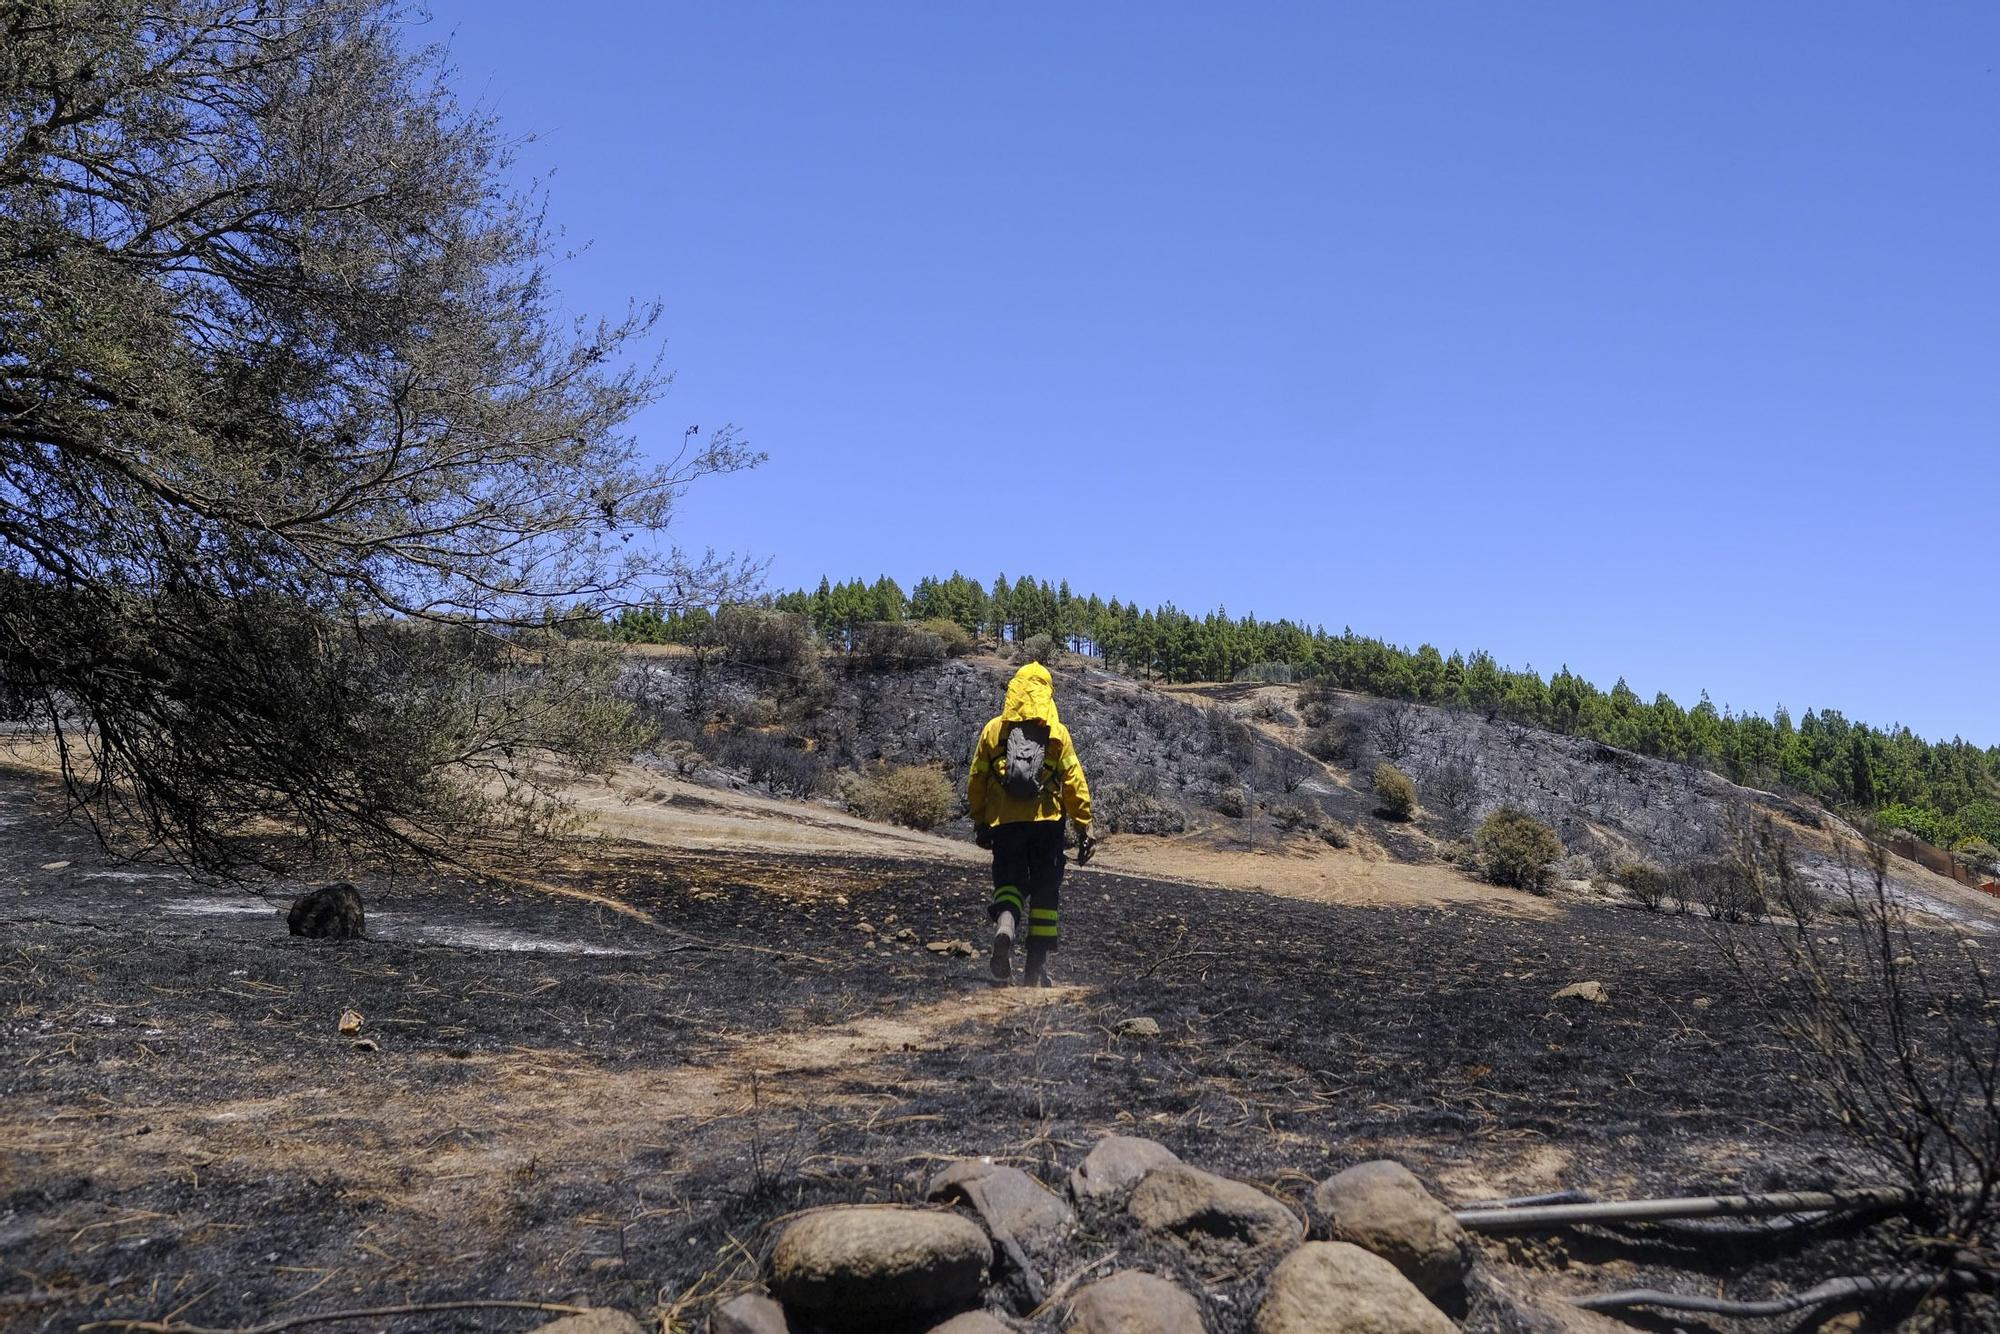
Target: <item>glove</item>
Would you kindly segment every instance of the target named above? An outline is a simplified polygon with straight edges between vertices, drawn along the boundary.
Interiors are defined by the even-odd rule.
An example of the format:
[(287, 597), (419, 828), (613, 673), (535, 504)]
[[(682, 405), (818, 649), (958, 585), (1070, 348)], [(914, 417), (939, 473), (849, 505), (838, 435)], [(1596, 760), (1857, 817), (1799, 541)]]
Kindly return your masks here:
[(994, 845), (994, 837), (993, 826), (981, 824), (975, 825), (974, 838), (975, 843), (980, 849), (991, 850)]
[(1094, 855), (1098, 841), (1092, 837), (1089, 831), (1089, 826), (1078, 826), (1078, 842), (1075, 862), (1080, 866), (1087, 864)]

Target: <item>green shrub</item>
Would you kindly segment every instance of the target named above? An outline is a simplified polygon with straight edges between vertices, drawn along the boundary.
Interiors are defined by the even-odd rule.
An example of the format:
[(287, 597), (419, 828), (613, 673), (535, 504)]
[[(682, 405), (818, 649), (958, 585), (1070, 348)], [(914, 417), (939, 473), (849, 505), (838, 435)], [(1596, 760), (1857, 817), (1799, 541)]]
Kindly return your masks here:
[(1233, 679), (1237, 682), (1256, 682), (1268, 684), (1291, 684), (1296, 677), (1292, 665), (1279, 662), (1262, 662), (1238, 670)]
[(970, 653), (975, 646), (975, 637), (959, 623), (950, 619), (932, 618), (914, 622), (915, 629), (936, 638), (941, 642), (948, 657), (959, 657)]
[(1379, 804), (1378, 815), (1403, 822), (1411, 819), (1418, 808), (1418, 795), (1415, 785), (1408, 775), (1387, 761), (1378, 764), (1374, 772), (1373, 785)]
[(1013, 658), (1017, 664), (1024, 665), (1031, 662), (1050, 665), (1056, 662), (1061, 654), (1061, 647), (1051, 635), (1036, 635), (1016, 645)]
[(1551, 865), (1564, 857), (1566, 851), (1554, 830), (1521, 811), (1503, 807), (1483, 820), (1477, 835), (1476, 844), (1484, 873), (1493, 883), (1523, 888), (1539, 893), (1545, 890)]
[(1620, 864), (1611, 870), (1611, 879), (1630, 892), (1637, 903), (1648, 911), (1658, 912), (1667, 901), (1672, 887), (1672, 878), (1661, 868), (1647, 863), (1634, 861)]
[(850, 774), (843, 785), (843, 799), (851, 812), (863, 818), (923, 830), (933, 829), (951, 816), (956, 798), (955, 785), (938, 769), (927, 764), (889, 768), (879, 766), (871, 772)]

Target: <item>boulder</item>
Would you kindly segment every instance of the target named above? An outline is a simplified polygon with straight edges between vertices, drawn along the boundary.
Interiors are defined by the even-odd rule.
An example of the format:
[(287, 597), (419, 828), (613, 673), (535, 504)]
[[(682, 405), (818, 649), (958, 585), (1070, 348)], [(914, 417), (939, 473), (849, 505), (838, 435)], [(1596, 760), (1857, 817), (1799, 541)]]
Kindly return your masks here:
[(1126, 1018), (1118, 1022), (1114, 1028), (1114, 1033), (1121, 1037), (1155, 1038), (1160, 1036), (1161, 1030), (1159, 1023), (1150, 1017), (1139, 1016)]
[(783, 1308), (770, 1297), (756, 1293), (746, 1293), (728, 1300), (711, 1313), (708, 1328), (709, 1334), (789, 1334), (789, 1327)]
[(1175, 1163), (1150, 1171), (1134, 1189), (1128, 1208), (1132, 1217), (1149, 1233), (1176, 1244), (1199, 1261), (1241, 1269), (1276, 1258), (1299, 1241), (1304, 1232), (1298, 1217), (1281, 1202), (1250, 1185)]
[(1456, 1326), (1388, 1261), (1343, 1241), (1306, 1243), (1283, 1260), (1272, 1273), (1252, 1326), (1253, 1334), (1446, 1334), (1455, 1334)]
[(1010, 1328), (988, 1312), (981, 1310), (958, 1315), (933, 1329), (929, 1334), (1012, 1334)]
[(1066, 1334), (1203, 1334), (1204, 1327), (1200, 1307), (1189, 1294), (1171, 1282), (1141, 1271), (1123, 1271), (1083, 1287), (1071, 1300), (1063, 1328)]
[(1064, 1201), (1018, 1168), (970, 1159), (953, 1161), (932, 1177), (927, 1197), (934, 1202), (969, 1203), (997, 1235), (1003, 1231), (1030, 1253), (1046, 1253), (1059, 1246), (1075, 1224), (1075, 1214)]
[(1123, 1203), (1144, 1176), (1157, 1168), (1180, 1163), (1178, 1157), (1164, 1146), (1142, 1138), (1112, 1135), (1101, 1140), (1070, 1175), (1071, 1197), (1080, 1205), (1111, 1208)]
[(629, 1314), (613, 1308), (599, 1308), (566, 1317), (535, 1327), (531, 1334), (645, 1334), (643, 1327)]
[(365, 918), (362, 900), (357, 888), (350, 883), (341, 882), (323, 886), (300, 895), (291, 906), (287, 919), (289, 934), (316, 939), (356, 939), (365, 937)]
[(793, 1313), (836, 1329), (869, 1329), (911, 1323), (926, 1315), (941, 1315), (977, 1305), (992, 1257), (988, 1236), (976, 1224), (957, 1214), (906, 1208), (853, 1206), (820, 1210), (793, 1221), (780, 1235), (770, 1260), (770, 1285), (778, 1299)]
[(1429, 1194), (1415, 1176), (1397, 1162), (1378, 1160), (1351, 1167), (1322, 1183), (1312, 1196), (1315, 1208), (1326, 1219), (1332, 1239), (1356, 1245), (1387, 1260), (1429, 1298), (1451, 1302), (1460, 1301), (1473, 1252), (1471, 1241), (1450, 1211)]

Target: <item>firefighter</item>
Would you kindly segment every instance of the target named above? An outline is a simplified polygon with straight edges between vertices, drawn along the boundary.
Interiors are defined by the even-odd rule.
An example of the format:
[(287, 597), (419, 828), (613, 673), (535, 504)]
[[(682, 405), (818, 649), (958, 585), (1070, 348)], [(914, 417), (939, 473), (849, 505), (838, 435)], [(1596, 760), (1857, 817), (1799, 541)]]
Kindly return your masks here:
[(988, 913), (994, 925), (991, 970), (996, 982), (1007, 984), (1012, 978), (1012, 952), (1017, 941), (1025, 939), (1024, 986), (1053, 986), (1046, 963), (1059, 942), (1059, 894), (1065, 859), (1064, 820), (1075, 822), (1078, 838), (1078, 863), (1087, 862), (1095, 846), (1090, 834), (1091, 804), (1087, 782), (1070, 733), (1062, 724), (1054, 702), (1051, 675), (1040, 663), (1029, 663), (1017, 672), (1007, 687), (1003, 712), (985, 725), (978, 740), (969, 775), (968, 796), (977, 845), (992, 852), (994, 892)]

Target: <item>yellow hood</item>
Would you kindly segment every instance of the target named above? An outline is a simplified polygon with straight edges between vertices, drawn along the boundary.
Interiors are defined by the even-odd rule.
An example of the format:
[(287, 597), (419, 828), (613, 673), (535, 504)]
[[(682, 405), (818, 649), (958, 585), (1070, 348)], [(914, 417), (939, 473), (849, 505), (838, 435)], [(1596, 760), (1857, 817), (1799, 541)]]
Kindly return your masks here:
[(1060, 720), (1053, 697), (1052, 679), (1047, 669), (1039, 663), (1029, 663), (1018, 670), (1007, 687), (1002, 717), (1005, 721), (1040, 722), (1053, 726), (1059, 725)]

